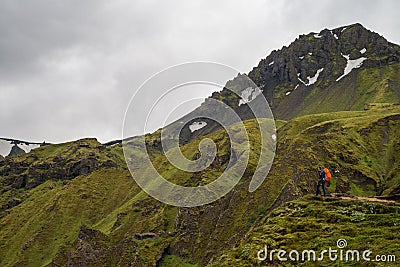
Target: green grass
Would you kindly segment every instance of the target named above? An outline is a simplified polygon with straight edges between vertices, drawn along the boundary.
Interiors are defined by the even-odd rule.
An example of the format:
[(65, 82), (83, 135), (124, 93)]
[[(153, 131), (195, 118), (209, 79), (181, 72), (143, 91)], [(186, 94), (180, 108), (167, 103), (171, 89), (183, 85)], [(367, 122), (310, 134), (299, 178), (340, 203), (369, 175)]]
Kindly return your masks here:
[(162, 267), (178, 267), (176, 266), (185, 267), (197, 267), (200, 265), (195, 265), (188, 263), (183, 259), (175, 255), (167, 255), (161, 262), (159, 266)]
[(133, 180), (126, 171), (115, 170), (104, 170), (95, 172), (88, 176), (79, 177), (70, 182), (65, 186), (57, 182), (49, 181), (31, 190), (30, 196), (21, 204), (13, 208), (10, 213), (0, 220), (1, 229), (0, 234), (0, 257), (2, 266), (11, 266), (18, 262), (27, 266), (39, 266), (51, 260), (55, 255), (60, 245), (66, 242), (71, 242), (75, 239), (79, 227), (84, 224), (93, 225), (113, 211), (117, 207), (124, 204), (132, 196), (132, 190), (135, 186)]
[[(244, 175), (232, 192), (214, 203), (198, 208), (180, 209), (158, 202), (139, 189), (125, 166), (121, 146), (105, 148), (92, 139), (40, 148), (13, 160), (35, 166), (53, 159), (61, 154), (62, 160), (76, 161), (86, 157), (94, 150), (101, 161), (111, 160), (117, 163), (117, 168), (103, 168), (85, 176), (79, 176), (70, 181), (48, 180), (30, 190), (22, 189), (6, 191), (0, 198), (3, 202), (12, 198), (21, 198), (22, 203), (11, 209), (6, 209), (0, 220), (0, 266), (11, 266), (18, 264), (26, 266), (39, 266), (50, 262), (55, 258), (58, 265), (66, 264), (65, 253), (72, 253), (74, 259), (81, 259), (80, 244), (75, 241), (83, 224), (97, 233), (92, 241), (85, 241), (85, 246), (95, 246), (100, 243), (104, 248), (102, 263), (113, 266), (128, 264), (145, 265), (146, 261), (154, 265), (167, 246), (175, 248), (174, 255), (166, 256), (162, 261), (167, 266), (194, 263), (204, 266), (211, 256), (222, 256), (221, 263), (234, 264), (258, 264), (250, 260), (252, 251), (257, 248), (252, 238), (256, 238), (256, 233), (262, 237), (273, 245), (291, 247), (300, 244), (325, 246), (333, 242), (337, 236), (328, 237), (322, 229), (338, 235), (342, 230), (354, 245), (367, 241), (363, 236), (373, 235), (372, 226), (384, 232), (377, 238), (389, 247), (391, 234), (386, 228), (394, 212), (374, 214), (364, 212), (365, 207), (359, 208), (335, 202), (318, 202), (303, 200), (265, 217), (273, 207), (315, 192), (316, 167), (320, 165), (327, 166), (333, 173), (330, 191), (365, 196), (380, 194), (389, 194), (398, 187), (400, 178), (398, 151), (400, 147), (400, 126), (397, 117), (400, 113), (400, 107), (395, 105), (377, 105), (367, 111), (351, 111), (310, 115), (287, 121), (277, 121), (278, 132), (277, 151), (271, 171), (259, 189), (252, 193), (248, 193), (248, 186), (258, 162), (261, 147), (260, 134), (256, 127), (256, 121), (251, 120), (244, 123), (249, 135), (251, 148), (248, 165)], [(193, 174), (181, 171), (171, 166), (157, 148), (151, 151), (151, 157), (156, 169), (166, 178), (175, 183), (187, 186), (194, 186), (211, 182), (219, 176), (227, 165), (230, 143), (223, 129), (205, 136), (195, 139), (181, 147), (182, 152), (189, 160), (198, 156), (198, 146), (202, 138), (211, 138), (218, 146), (217, 158), (210, 169)], [(134, 234), (152, 232), (161, 236), (155, 240), (135, 240)], [(372, 222), (371, 227), (364, 232), (353, 230), (361, 236), (359, 240), (347, 229), (365, 227), (367, 221)], [(306, 211), (304, 221), (296, 210), (298, 207)], [(243, 238), (239, 248), (227, 251)], [(151, 141), (157, 140), (157, 134), (146, 137)], [(133, 176), (145, 174), (133, 171)], [(112, 255), (119, 255), (120, 262)], [(341, 171), (337, 175), (333, 172), (337, 169)], [(231, 129), (237, 130), (234, 124)]]
[[(284, 95), (290, 87), (283, 85), (278, 85), (275, 93), (276, 97), (277, 106), (274, 111), (276, 118), (288, 120), (293, 118), (311, 114), (327, 113), (339, 111), (362, 111), (367, 103), (400, 103), (400, 98), (399, 89), (400, 83), (399, 73), (400, 71), (400, 64), (394, 62), (384, 66), (364, 68), (353, 70), (354, 73), (348, 75), (338, 82), (324, 83), (317, 83), (311, 91), (307, 91), (307, 95), (304, 100), (302, 98), (300, 104), (292, 97), (285, 97)], [(293, 107), (289, 110), (287, 106)]]
[[(339, 175), (343, 181), (363, 183), (364, 188), (358, 188), (354, 183), (349, 193), (366, 195), (378, 194), (390, 187), (394, 187), (400, 176), (396, 173), (397, 165), (392, 165), (399, 160), (395, 152), (399, 144), (400, 127), (397, 117), (400, 110), (398, 106), (390, 106), (386, 108), (375, 108), (368, 111), (341, 112), (310, 115), (294, 119), (282, 127), (283, 134), (279, 137), (284, 140), (292, 147), (301, 147), (308, 156), (319, 160), (321, 164), (326, 165), (332, 169), (342, 169)], [(362, 177), (376, 183), (376, 189), (372, 188), (361, 179)], [(307, 148), (304, 144), (308, 144)]]
[[(382, 254), (393, 254), (398, 256), (400, 245), (392, 241), (397, 238), (396, 234), (400, 229), (399, 205), (393, 206), (374, 203), (351, 201), (317, 201), (306, 198), (301, 200), (290, 202), (261, 219), (245, 237), (237, 248), (228, 250), (211, 266), (265, 266), (257, 258), (257, 252), (267, 245), (269, 249), (282, 249), (287, 251), (296, 250), (301, 251), (307, 249), (318, 251), (331, 247), (335, 250), (337, 239), (344, 238), (348, 243), (347, 249), (357, 249), (361, 251), (368, 249), (372, 251), (373, 255)], [(324, 261), (315, 263), (311, 262), (290, 263), (278, 262), (275, 256), (275, 262), (283, 266), (291, 266), (299, 264), (303, 266), (336, 266), (343, 264), (347, 266), (376, 266), (376, 263), (358, 262), (331, 263), (326, 257)], [(396, 266), (396, 263), (387, 263), (377, 266)]]

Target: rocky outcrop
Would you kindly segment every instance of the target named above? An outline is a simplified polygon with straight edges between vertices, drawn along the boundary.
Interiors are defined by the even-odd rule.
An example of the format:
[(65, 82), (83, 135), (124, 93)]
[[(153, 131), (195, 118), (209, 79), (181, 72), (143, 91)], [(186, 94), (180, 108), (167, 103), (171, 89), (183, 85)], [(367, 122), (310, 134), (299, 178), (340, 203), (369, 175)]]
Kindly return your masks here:
[(19, 145), (14, 144), (14, 145), (11, 149), (11, 150), (8, 155), (8, 157), (16, 156), (20, 155), (25, 154), (25, 151), (18, 146)]
[(57, 254), (51, 263), (47, 265), (48, 267), (63, 266), (97, 266), (102, 265), (108, 263), (110, 249), (108, 245), (109, 239), (107, 236), (96, 230), (88, 228), (87, 226), (81, 226), (77, 237), (75, 240), (70, 246), (74, 247), (75, 251), (71, 252), (67, 252), (64, 254)]
[(358, 58), (362, 56), (370, 57), (369, 61), (365, 62), (366, 66), (373, 66), (382, 63), (395, 61), (400, 62), (400, 47), (389, 42), (379, 34), (369, 31), (360, 24), (355, 24), (346, 27), (342, 27), (331, 30), (325, 29), (318, 33), (312, 33), (305, 35), (300, 35), (292, 44), (277, 51), (273, 51), (269, 56), (261, 61), (258, 66), (251, 71), (248, 76), (255, 81), (258, 86), (264, 86), (268, 89), (273, 90), (275, 84), (288, 83), (298, 84), (300, 79), (307, 82), (307, 77), (313, 77), (316, 73), (318, 69), (324, 68), (324, 72), (320, 74), (322, 78), (331, 76), (336, 79), (339, 73), (343, 73), (346, 62), (342, 55), (350, 55), (350, 59)]
[(87, 175), (97, 169), (104, 168), (117, 167), (116, 163), (105, 155), (101, 155), (101, 144), (93, 140), (88, 141), (82, 140), (68, 146), (68, 151), (64, 151), (65, 154), (70, 154), (70, 157), (65, 157), (62, 151), (56, 155), (48, 157), (43, 161), (37, 156), (37, 151), (27, 154), (25, 160), (19, 161), (9, 160), (3, 163), (4, 167), (0, 167), (0, 175), (4, 177), (4, 185), (16, 189), (22, 188), (29, 189), (33, 188), (47, 180), (70, 180), (81, 175)]
[[(48, 267), (63, 266), (158, 266), (157, 264), (168, 251), (169, 245), (162, 240), (157, 244), (149, 246), (144, 250), (140, 247), (141, 242), (145, 242), (148, 238), (151, 242), (158, 238), (158, 234), (150, 233), (135, 234), (132, 238), (127, 236), (124, 240), (115, 245), (112, 245), (111, 239), (100, 231), (85, 226), (81, 226), (77, 237), (73, 243), (67, 245), (58, 252)], [(141, 237), (139, 239), (137, 235)]]
[[(331, 29), (325, 29), (317, 33), (302, 34), (289, 45), (279, 50), (274, 50), (247, 74), (267, 99), (275, 119), (286, 120), (305, 115), (338, 111), (361, 110), (370, 103), (400, 103), (400, 46), (389, 42), (382, 36), (365, 28), (361, 24), (357, 23), (352, 25)], [(239, 104), (241, 92), (250, 86), (243, 74), (239, 74), (228, 82), (222, 91), (214, 92), (210, 98), (217, 99), (232, 107), (242, 120), (255, 118), (247, 104)], [(219, 124), (212, 120), (202, 119), (208, 125), (192, 133), (189, 129), (190, 121), (185, 125), (180, 133), (180, 138), (183, 144), (200, 136), (204, 136), (221, 128)], [(210, 110), (219, 113), (223, 118), (227, 111), (218, 109), (207, 99), (199, 108), (183, 117), (187, 119), (209, 117)], [(236, 94), (232, 92), (226, 88), (232, 89)]]
[[(20, 204), (24, 199), (23, 191), (18, 191), (18, 189), (24, 189), (29, 190), (49, 180), (58, 181), (64, 181), (71, 180), (79, 176), (88, 175), (97, 170), (105, 168), (117, 168), (118, 166), (114, 158), (109, 154), (109, 150), (94, 139), (85, 139), (65, 144), (54, 145), (54, 147), (48, 146), (33, 150), (29, 153), (20, 154), (18, 157), (14, 156), (3, 158), (0, 162), (0, 185), (4, 194), (3, 205), (0, 206), (0, 213), (5, 210), (12, 208)], [(6, 192), (14, 192), (11, 194)]]
[[(370, 100), (374, 100), (372, 89), (373, 83), (366, 86), (360, 87), (369, 95), (365, 99), (366, 103), (358, 103), (354, 101), (341, 105), (327, 105), (326, 103), (338, 101), (337, 95), (342, 95), (349, 99), (355, 99), (351, 94), (361, 86), (362, 78), (355, 76), (362, 69), (371, 69), (400, 63), (400, 47), (387, 41), (384, 37), (368, 30), (359, 23), (330, 30), (325, 29), (318, 33), (301, 34), (295, 41), (279, 50), (272, 51), (270, 55), (260, 61), (257, 67), (248, 73), (248, 77), (260, 88), (270, 104), (276, 118), (287, 120), (300, 115), (325, 112), (355, 109), (362, 110), (364, 105)], [(222, 100), (229, 105), (236, 107), (239, 114), (242, 118), (249, 118), (250, 111), (243, 106), (234, 105), (239, 101), (226, 90), (215, 94), (211, 97)], [(398, 81), (394, 81), (387, 75), (379, 75), (374, 77), (377, 85), (385, 81), (390, 84), (393, 89), (384, 91), (390, 101), (400, 102), (400, 96), (397, 89), (400, 85)], [(346, 83), (346, 79), (337, 80), (342, 76), (347, 65), (347, 55), (349, 60), (365, 58), (361, 65), (351, 71), (347, 78), (350, 82)], [(241, 84), (241, 75), (226, 84)], [(335, 96), (327, 97), (327, 90), (334, 92)], [(321, 108), (308, 108), (318, 102)], [(397, 99), (393, 98), (392, 94), (397, 95)], [(371, 76), (367, 81), (371, 83)], [(346, 86), (347, 92), (342, 90)]]

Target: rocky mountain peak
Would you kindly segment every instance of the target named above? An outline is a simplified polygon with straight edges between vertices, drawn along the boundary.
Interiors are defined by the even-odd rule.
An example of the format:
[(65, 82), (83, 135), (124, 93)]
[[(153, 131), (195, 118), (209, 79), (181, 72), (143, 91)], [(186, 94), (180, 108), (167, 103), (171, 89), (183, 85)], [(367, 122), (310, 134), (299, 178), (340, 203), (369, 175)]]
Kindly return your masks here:
[[(400, 71), (400, 46), (389, 42), (382, 36), (367, 29), (359, 23), (299, 35), (289, 46), (283, 46), (282, 49), (273, 51), (248, 73), (248, 77), (261, 89), (263, 94), (267, 99), (276, 117), (282, 119), (289, 119), (296, 116), (314, 113), (344, 110), (361, 110), (365, 104), (379, 102), (399, 103), (400, 99), (400, 82), (397, 78)], [(245, 107), (240, 106), (242, 91), (238, 91), (239, 98), (231, 96), (229, 92), (223, 91), (213, 94), (212, 98), (221, 99), (233, 108), (238, 107), (243, 118), (250, 118)], [(241, 86), (241, 75), (237, 75), (232, 81), (228, 81), (227, 86), (240, 88), (244, 90), (246, 86)], [(339, 95), (345, 97), (340, 105), (331, 104), (338, 100)], [(311, 107), (316, 102), (320, 104), (320, 108)]]
[[(400, 46), (389, 42), (382, 36), (367, 29), (359, 23), (299, 35), (289, 46), (284, 46), (279, 50), (274, 50), (247, 74), (239, 74), (231, 80), (227, 82), (223, 90), (212, 94), (211, 98), (222, 101), (237, 111), (238, 115), (244, 120), (253, 118), (253, 114), (247, 104), (255, 99), (261, 94), (265, 96), (276, 119), (289, 120), (295, 117), (312, 114), (338, 111), (359, 110), (372, 103), (400, 103)], [(182, 138), (187, 141), (197, 136), (207, 134), (219, 128), (217, 124), (207, 120), (207, 126), (194, 133), (186, 129), (186, 135)], [(207, 107), (207, 99), (201, 107), (192, 114), (198, 115), (207, 110), (214, 110), (213, 107)], [(254, 83), (249, 84), (247, 77)]]
[[(307, 77), (313, 78), (317, 74), (318, 70), (324, 69), (321, 77), (326, 76), (332, 76), (336, 78), (343, 74), (343, 70), (346, 65), (346, 55), (349, 60), (365, 57), (369, 57), (368, 65), (379, 64), (383, 62), (394, 61), (399, 62), (400, 56), (400, 46), (390, 43), (384, 38), (378, 34), (368, 30), (358, 23), (333, 29), (324, 29), (318, 33), (312, 32), (306, 35), (302, 34), (292, 43), (288, 47), (284, 47), (280, 50), (274, 51), (266, 58), (261, 61), (258, 66), (249, 73), (250, 78), (254, 79), (258, 84), (266, 86), (284, 82), (295, 84), (311, 85)], [(274, 80), (273, 84), (270, 80)]]

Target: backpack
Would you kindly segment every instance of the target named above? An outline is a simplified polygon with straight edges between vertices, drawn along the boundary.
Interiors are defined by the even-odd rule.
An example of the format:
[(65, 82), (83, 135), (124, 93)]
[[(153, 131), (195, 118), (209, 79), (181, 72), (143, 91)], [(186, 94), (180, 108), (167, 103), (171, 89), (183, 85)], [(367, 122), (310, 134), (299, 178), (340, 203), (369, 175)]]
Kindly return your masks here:
[(329, 182), (331, 178), (331, 174), (329, 170), (330, 169), (324, 168), (323, 172), (324, 171), (326, 175), (325, 181), (328, 182)]

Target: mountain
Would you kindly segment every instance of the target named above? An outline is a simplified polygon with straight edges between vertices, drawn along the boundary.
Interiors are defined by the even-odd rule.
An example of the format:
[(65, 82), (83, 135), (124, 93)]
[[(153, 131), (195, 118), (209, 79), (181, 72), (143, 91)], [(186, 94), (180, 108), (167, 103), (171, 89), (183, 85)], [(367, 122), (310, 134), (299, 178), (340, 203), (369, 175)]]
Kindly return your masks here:
[[(92, 138), (64, 144), (45, 146), (18, 157), (8, 158), (0, 164), (3, 192), (1, 196), (2, 209), (0, 223), (0, 256), (2, 266), (22, 265), (77, 266), (119, 265), (124, 266), (185, 266), (188, 262), (202, 266), (212, 263), (217, 264), (225, 254), (227, 263), (236, 258), (227, 252), (237, 246), (244, 248), (248, 239), (244, 239), (261, 231), (266, 234), (261, 222), (274, 215), (273, 211), (288, 202), (309, 194), (314, 194), (316, 177), (315, 166), (325, 165), (335, 173), (329, 191), (341, 194), (371, 197), (376, 195), (393, 196), (400, 192), (399, 160), (400, 136), (400, 106), (392, 105), (360, 111), (329, 113), (300, 117), (285, 123), (281, 122), (278, 131), (278, 149), (275, 162), (265, 182), (253, 193), (248, 192), (248, 186), (257, 161), (258, 150), (252, 150), (248, 167), (243, 178), (233, 191), (214, 203), (196, 208), (179, 208), (160, 203), (140, 190), (126, 169), (120, 145), (105, 147)], [(208, 182), (221, 173), (227, 165), (227, 156), (229, 145), (225, 131), (220, 130), (207, 136), (216, 141), (220, 152), (208, 171), (193, 174), (181, 171), (166, 162), (165, 156), (154, 151), (154, 165), (166, 178), (175, 183), (190, 186)], [(317, 200), (307, 211), (303, 220), (316, 220), (315, 210), (325, 209), (334, 217), (340, 217), (342, 204), (329, 210), (328, 204)], [(393, 245), (392, 230), (375, 234), (382, 246), (381, 253), (390, 252)], [(201, 139), (196, 139), (183, 146), (182, 151), (190, 160), (198, 156), (197, 148)], [(396, 225), (396, 206), (392, 209), (379, 208), (385, 215), (380, 219), (387, 224)], [(357, 234), (364, 231), (358, 228), (356, 232), (347, 232), (340, 237), (357, 240)], [(361, 212), (359, 208), (353, 206), (346, 221), (350, 225), (352, 216)], [(25, 175), (29, 178), (27, 183), (16, 186), (19, 177)], [(253, 146), (257, 147), (258, 137), (256, 131), (250, 136)], [(246, 129), (254, 129), (255, 120), (245, 121)], [(332, 223), (325, 228), (349, 226)], [(148, 140), (155, 140), (160, 137), (150, 135)], [(285, 228), (284, 221), (279, 221), (279, 227)], [(285, 241), (294, 234), (288, 231)], [(290, 231), (300, 231), (293, 225)], [(326, 244), (331, 239), (322, 238)], [(280, 212), (282, 219), (286, 210)], [(370, 220), (375, 217), (364, 215)]]
[[(250, 101), (256, 101), (256, 88), (249, 88), (245, 77), (249, 77), (259, 89), (268, 101), (271, 107), (275, 119), (286, 120), (305, 115), (339, 111), (353, 111), (362, 110), (375, 103), (400, 103), (400, 46), (389, 42), (382, 36), (365, 28), (360, 23), (349, 25), (330, 30), (326, 28), (318, 33), (312, 33), (301, 35), (288, 46), (272, 52), (247, 74), (241, 74), (226, 83), (225, 87), (232, 89), (213, 93), (211, 97), (224, 102), (233, 108), (242, 119), (246, 120), (254, 117), (246, 104), (240, 99), (247, 98), (250, 89)], [(187, 126), (182, 129), (182, 139), (185, 143), (192, 138), (207, 134), (221, 128), (215, 122), (205, 119), (207, 126), (192, 133)], [(197, 117), (213, 109), (207, 102), (187, 116)]]
[[(400, 103), (400, 80), (399, 76), (400, 68), (400, 46), (389, 42), (383, 37), (366, 29), (359, 23), (330, 30), (325, 29), (318, 33), (310, 33), (306, 35), (301, 35), (287, 47), (272, 52), (255, 67), (247, 75), (262, 91), (269, 103), (276, 119), (288, 120), (298, 116), (327, 112), (351, 110), (362, 110), (371, 103)], [(235, 109), (242, 118), (247, 119), (253, 117), (246, 104), (240, 105), (240, 98), (247, 87), (242, 85), (236, 95), (225, 89), (220, 92), (215, 92), (212, 97), (223, 101)], [(226, 87), (234, 87), (230, 84), (241, 84), (242, 74), (239, 74), (236, 78), (226, 84)], [(196, 136), (202, 133), (208, 133), (207, 128), (203, 128)], [(210, 128), (215, 128), (214, 124), (207, 122)]]
[(274, 51), (247, 75), (260, 87), (272, 106), (276, 119), (290, 119), (298, 116), (324, 112), (329, 112), (347, 110), (362, 110), (366, 104), (380, 102), (396, 103), (400, 102), (400, 80), (398, 74), (400, 70), (400, 46), (389, 42), (383, 37), (366, 29), (359, 23), (331, 30), (325, 29), (318, 33), (312, 33), (305, 35), (300, 35), (294, 42), (278, 51)]
[(325, 112), (348, 110), (362, 110), (366, 104), (379, 102), (400, 103), (400, 80), (398, 75), (400, 68), (400, 46), (389, 42), (381, 36), (366, 29), (360, 23), (331, 30), (325, 29), (318, 33), (312, 33), (305, 35), (300, 35), (292, 44), (278, 51), (273, 52), (248, 74), (250, 78), (256, 81), (257, 85), (263, 88), (263, 92), (270, 102), (275, 115), (279, 119), (290, 119), (297, 116)]
[[(0, 266), (258, 266), (266, 265), (257, 259), (257, 252), (266, 245), (276, 249), (314, 249), (335, 247), (339, 238), (347, 239), (351, 249), (371, 249), (376, 253), (389, 255), (398, 252), (396, 233), (400, 230), (398, 197), (400, 193), (400, 106), (392, 95), (397, 89), (398, 46), (389, 43), (357, 24), (302, 36), (288, 47), (272, 53), (248, 74), (259, 86), (264, 85), (262, 93), (269, 98), (277, 118), (277, 151), (272, 167), (266, 179), (256, 191), (249, 193), (249, 186), (260, 156), (260, 133), (257, 129), (258, 120), (252, 119), (245, 104), (239, 105), (239, 97), (226, 91), (214, 93), (212, 97), (224, 100), (246, 119), (243, 123), (249, 134), (250, 149), (249, 162), (242, 178), (233, 190), (217, 201), (203, 206), (190, 208), (174, 207), (155, 200), (138, 187), (127, 168), (120, 143), (101, 144), (94, 138), (36, 148), (28, 153), (0, 160)], [(144, 136), (153, 166), (170, 182), (188, 187), (209, 184), (228, 168), (232, 151), (228, 133), (210, 122), (200, 130), (183, 132), (182, 154), (193, 161), (200, 157), (199, 144), (205, 137), (215, 141), (218, 153), (207, 169), (192, 173), (178, 169), (168, 161), (160, 146), (161, 130)], [(327, 166), (334, 176), (328, 189), (332, 196), (325, 198), (314, 197), (318, 166)], [(360, 66), (341, 78), (347, 65), (346, 60), (340, 53), (352, 60), (367, 57)], [(317, 105), (317, 100), (327, 104), (334, 95), (344, 93), (347, 107), (340, 102), (328, 107)], [(363, 71), (374, 71), (370, 81), (371, 86), (364, 90), (359, 77)], [(321, 56), (325, 53), (337, 55), (336, 64)], [(307, 83), (323, 67), (314, 83), (307, 86), (298, 79)], [(241, 83), (241, 74), (226, 85)], [(300, 102), (296, 107), (287, 104), (286, 99)], [(332, 261), (318, 262), (318, 266), (330, 266)], [(139, 167), (132, 176), (144, 176)], [(283, 263), (276, 261), (265, 263), (275, 267)], [(390, 78), (390, 87), (385, 87), (382, 82)], [(359, 266), (361, 262), (345, 262), (351, 266)], [(297, 64), (305, 64), (292, 71), (288, 70)], [(205, 102), (196, 112), (208, 108)], [(227, 127), (235, 132), (237, 123)], [(353, 94), (356, 87), (361, 90), (359, 94)], [(300, 59), (303, 53), (313, 53)], [(294, 89), (286, 95), (288, 88)], [(305, 73), (297, 76), (299, 70)]]
[(9, 156), (13, 156), (20, 155), (25, 153), (25, 151), (17, 145), (15, 145), (17, 144), (13, 145), (8, 155)]

